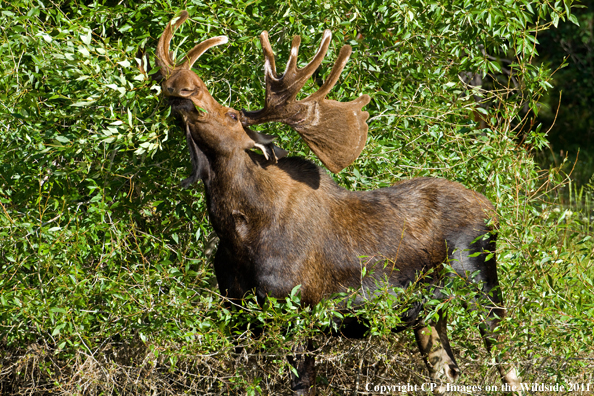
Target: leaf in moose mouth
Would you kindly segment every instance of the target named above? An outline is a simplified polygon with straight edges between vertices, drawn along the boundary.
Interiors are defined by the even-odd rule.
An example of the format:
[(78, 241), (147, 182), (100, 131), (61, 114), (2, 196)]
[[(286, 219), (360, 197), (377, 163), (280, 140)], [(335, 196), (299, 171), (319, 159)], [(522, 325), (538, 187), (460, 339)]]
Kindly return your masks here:
[(198, 110), (198, 112), (208, 113), (209, 112), (205, 109), (199, 106), (195, 105), (196, 110)]

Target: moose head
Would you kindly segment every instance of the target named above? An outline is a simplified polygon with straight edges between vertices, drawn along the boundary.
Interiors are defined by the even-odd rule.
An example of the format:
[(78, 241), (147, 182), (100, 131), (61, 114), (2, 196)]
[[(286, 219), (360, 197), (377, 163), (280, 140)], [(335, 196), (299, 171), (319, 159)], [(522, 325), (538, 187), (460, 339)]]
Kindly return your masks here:
[(336, 173), (352, 163), (359, 155), (366, 142), (368, 113), (361, 110), (370, 100), (369, 95), (363, 95), (351, 102), (340, 102), (325, 98), (337, 82), (352, 52), (350, 45), (343, 46), (329, 75), (318, 91), (304, 99), (296, 100), (297, 94), (320, 65), (329, 47), (332, 35), (328, 29), (324, 32), (321, 45), (311, 62), (302, 68), (296, 67), (301, 37), (294, 36), (286, 69), (282, 75), (277, 74), (273, 53), (266, 30), (260, 36), (265, 60), (266, 96), (264, 108), (256, 111), (239, 111), (220, 105), (210, 94), (203, 81), (191, 70), (192, 66), (205, 51), (211, 47), (227, 43), (229, 39), (225, 36), (213, 37), (198, 44), (187, 53), (182, 63), (177, 65), (172, 59), (169, 47), (174, 32), (188, 17), (188, 12), (182, 11), (166, 28), (159, 40), (156, 51), (157, 66), (161, 67), (155, 78), (162, 81), (162, 92), (168, 98), (173, 110), (181, 115), (187, 125), (192, 124), (195, 128), (187, 127), (188, 143), (196, 172), (182, 183), (188, 185), (205, 175), (204, 167), (196, 163), (202, 156), (195, 142), (205, 147), (216, 147), (220, 154), (231, 155), (234, 150), (245, 150), (258, 147), (266, 158), (275, 162), (288, 153), (272, 144), (274, 137), (251, 130), (249, 126), (271, 122), (279, 122), (292, 126), (329, 170)]

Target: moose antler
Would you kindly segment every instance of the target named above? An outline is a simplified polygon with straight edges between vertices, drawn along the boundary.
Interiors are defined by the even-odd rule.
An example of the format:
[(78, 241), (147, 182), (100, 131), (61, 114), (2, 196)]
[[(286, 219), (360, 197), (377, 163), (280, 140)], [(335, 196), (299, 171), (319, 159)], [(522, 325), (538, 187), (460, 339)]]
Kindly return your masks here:
[(199, 57), (208, 49), (214, 46), (227, 43), (229, 39), (225, 36), (219, 36), (208, 39), (198, 44), (186, 54), (186, 59), (181, 66), (176, 66), (174, 61), (171, 57), (169, 49), (171, 40), (175, 30), (187, 20), (188, 16), (188, 12), (184, 10), (179, 13), (176, 19), (173, 20), (168, 24), (158, 42), (156, 52), (157, 65), (161, 67), (162, 72), (166, 75), (171, 73), (175, 68), (185, 69), (189, 70)]
[(326, 96), (336, 83), (352, 51), (349, 45), (343, 46), (327, 79), (317, 92), (300, 101), (295, 100), (300, 90), (322, 62), (330, 43), (332, 33), (325, 29), (320, 47), (311, 62), (302, 69), (297, 68), (298, 51), (301, 39), (299, 35), (293, 38), (290, 55), (285, 72), (279, 76), (276, 71), (274, 56), (268, 37), (268, 32), (264, 31), (260, 36), (265, 60), (266, 96), (264, 109), (254, 111), (242, 111), (241, 121), (245, 127), (270, 122), (283, 122), (296, 130), (329, 170), (336, 173), (352, 163), (361, 152), (366, 142), (368, 127), (366, 123), (369, 114), (361, 110), (370, 100), (369, 95), (363, 95), (351, 102), (340, 102), (326, 99)]

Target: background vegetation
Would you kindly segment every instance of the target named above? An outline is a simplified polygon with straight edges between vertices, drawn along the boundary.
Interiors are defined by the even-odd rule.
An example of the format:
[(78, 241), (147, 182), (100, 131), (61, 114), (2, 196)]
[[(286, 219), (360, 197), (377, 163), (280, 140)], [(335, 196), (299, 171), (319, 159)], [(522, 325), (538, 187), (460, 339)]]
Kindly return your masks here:
[[(538, 117), (549, 132), (550, 148), (544, 151), (536, 157), (543, 166), (559, 166), (565, 160), (564, 168), (568, 173), (579, 159), (572, 173), (572, 178), (577, 184), (579, 188), (594, 183), (591, 179), (594, 174), (594, 128), (591, 110), (594, 103), (594, 31), (594, 1), (581, 1), (581, 8), (576, 8), (574, 12), (579, 25), (571, 23), (561, 23), (558, 28), (545, 31), (539, 38), (539, 60), (553, 69), (561, 68), (554, 74), (553, 81), (554, 88), (548, 92), (542, 100), (543, 108)], [(590, 203), (583, 199), (584, 203)]]
[[(294, 1), (284, 4), (267, 0), (202, 2), (136, 1), (60, 2), (19, 0), (0, 4), (0, 394), (182, 394), (287, 394), (289, 372), (285, 356), (308, 335), (316, 339), (319, 389), (322, 394), (364, 393), (366, 384), (420, 384), (429, 381), (409, 331), (394, 336), (389, 330), (398, 318), (390, 302), (371, 304), (363, 313), (372, 319), (371, 337), (357, 342), (327, 337), (319, 331), (328, 326), (332, 303), (298, 312), (298, 293), (259, 309), (252, 301), (235, 310), (224, 307), (210, 263), (216, 240), (208, 222), (201, 184), (184, 191), (178, 184), (189, 172), (189, 158), (182, 133), (177, 129), (156, 87), (137, 70), (135, 56), (140, 46), (152, 50), (166, 23), (181, 9), (188, 9), (191, 19), (173, 38), (177, 57), (206, 37), (226, 34), (231, 43), (208, 52), (195, 67), (220, 103), (236, 108), (258, 109), (263, 99), (263, 72), (259, 33), (268, 29), (281, 66), (287, 58), (290, 39), (296, 33), (302, 35), (301, 61), (311, 58), (325, 28), (333, 30), (334, 39), (318, 79), (306, 86), (305, 93), (315, 91), (344, 43), (352, 44), (354, 53), (332, 98), (349, 101), (364, 92), (371, 95), (368, 145), (358, 160), (335, 178), (344, 187), (363, 190), (387, 186), (400, 180), (420, 176), (448, 177), (485, 194), (496, 206), (500, 216), (499, 273), (509, 312), (501, 327), (508, 340), (499, 349), (508, 349), (526, 382), (592, 383), (594, 299), (590, 217), (559, 205), (555, 197), (565, 178), (557, 167), (542, 171), (532, 158), (535, 151), (548, 147), (544, 129), (536, 119), (539, 100), (550, 92), (553, 68), (536, 62), (538, 38), (544, 30), (578, 20), (572, 13), (571, 2), (521, 1)], [(480, 318), (461, 309), (466, 296), (462, 291), (449, 300), (451, 336), (463, 374), (462, 385), (498, 385), (494, 362), (486, 356), (476, 328)], [(290, 153), (316, 160), (294, 132), (277, 125), (266, 127)], [(239, 329), (244, 324), (266, 323), (264, 334), (257, 338)], [(482, 79), (481, 86), (465, 84), (478, 74)]]

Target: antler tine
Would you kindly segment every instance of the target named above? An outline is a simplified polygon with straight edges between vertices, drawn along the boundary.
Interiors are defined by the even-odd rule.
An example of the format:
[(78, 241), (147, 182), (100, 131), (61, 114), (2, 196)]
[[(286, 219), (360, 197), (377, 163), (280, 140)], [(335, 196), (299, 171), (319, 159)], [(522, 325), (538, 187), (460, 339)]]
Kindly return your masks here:
[(229, 41), (227, 36), (218, 36), (206, 40), (200, 43), (187, 53), (186, 60), (181, 67), (189, 70), (196, 61), (205, 51), (214, 46), (225, 44)]
[(301, 69), (297, 68), (297, 59), (301, 40), (300, 36), (296, 36), (293, 38), (290, 55), (283, 78), (291, 79), (292, 83), (288, 88), (287, 94), (288, 98), (295, 99), (299, 91), (305, 84), (306, 82), (320, 65), (322, 62), (328, 50), (332, 35), (331, 31), (327, 29), (323, 32), (322, 41), (318, 50), (313, 58), (306, 66)]
[(330, 44), (332, 36), (331, 30), (326, 29), (323, 34), (321, 43), (316, 54), (312, 60), (303, 68), (298, 71), (308, 78), (312, 75), (322, 62), (326, 54)]
[(314, 100), (325, 98), (328, 93), (334, 86), (338, 80), (352, 53), (352, 49), (350, 45), (344, 45), (340, 50), (338, 58), (333, 67), (329, 75), (323, 84), (318, 91), (311, 95), (311, 99)]
[(264, 64), (266, 78), (271, 78), (276, 80), (278, 76), (276, 72), (275, 59), (273, 51), (269, 41), (269, 35), (267, 31), (263, 31), (260, 36), (260, 39), (264, 55), (265, 61), (265, 66)]
[(285, 73), (286, 75), (289, 71), (294, 72), (295, 72), (297, 68), (297, 62), (299, 49), (301, 41), (301, 37), (297, 35), (295, 36), (294, 36), (292, 41), (289, 59), (286, 66), (284, 75)]
[(165, 29), (157, 44), (156, 55), (157, 61), (162, 68), (164, 67), (172, 70), (175, 66), (170, 56), (169, 48), (171, 40), (173, 36), (174, 31), (188, 18), (188, 12), (184, 10), (185, 11), (181, 11), (177, 18), (179, 18), (173, 23), (169, 23)]
[[(288, 98), (294, 99), (300, 90), (322, 62), (328, 50), (332, 35), (331, 31), (327, 29), (324, 31), (321, 44), (312, 60), (304, 67), (300, 69), (297, 66), (298, 55), (301, 39), (297, 34), (292, 41), (289, 59), (286, 67), (281, 79), (288, 79), (292, 80), (287, 92)], [(274, 57), (266, 34), (266, 48), (265, 57), (271, 59), (274, 63)], [(276, 70), (273, 69), (274, 73), (274, 80), (278, 81), (279, 79), (276, 74)]]

